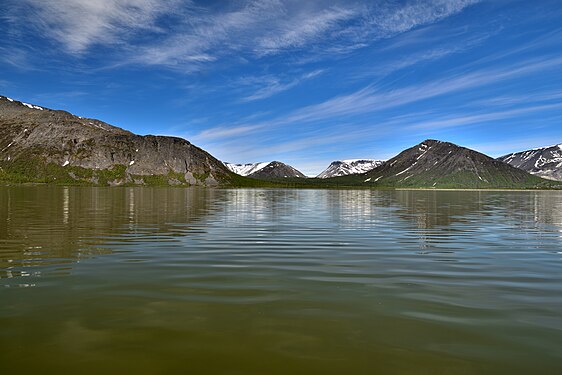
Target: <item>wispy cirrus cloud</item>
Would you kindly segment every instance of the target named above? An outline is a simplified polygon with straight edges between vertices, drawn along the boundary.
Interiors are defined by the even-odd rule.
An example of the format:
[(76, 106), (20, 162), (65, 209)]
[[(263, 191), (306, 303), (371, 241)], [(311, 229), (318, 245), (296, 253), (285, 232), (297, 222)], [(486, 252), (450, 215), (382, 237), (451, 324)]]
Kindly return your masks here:
[(32, 26), (46, 37), (59, 43), (64, 51), (72, 55), (83, 56), (95, 45), (114, 47), (119, 59), (126, 63), (179, 67), (188, 72), (226, 57), (247, 58), (254, 59), (290, 51), (329, 54), (342, 54), (372, 43), (378, 40), (408, 31), (416, 27), (433, 23), (460, 12), (480, 0), (411, 0), (401, 4), (390, 0), (374, 3), (364, 0), (336, 0), (327, 5), (324, 1), (314, 0), (305, 2), (294, 0), (245, 0), (212, 7), (202, 2), (187, 0), (24, 0), (12, 6), (9, 13), (12, 25), (21, 28)]
[(293, 0), (248, 0), (242, 2), (241, 6), (212, 13), (203, 11), (190, 13), (189, 23), (179, 24), (168, 37), (156, 44), (148, 44), (136, 49), (126, 58), (130, 62), (152, 65), (162, 65), (195, 71), (209, 63), (235, 55), (237, 59), (255, 59), (288, 51), (301, 50), (310, 45), (318, 45), (330, 40), (330, 36), (346, 22), (360, 16), (359, 7), (351, 2), (342, 7), (332, 6), (327, 8), (319, 2), (311, 1), (306, 7)]
[(21, 49), (0, 47), (0, 61), (6, 64), (10, 65), (19, 69), (30, 70), (34, 69), (28, 58), (28, 55), (27, 51)]
[[(486, 42), (490, 37), (497, 32), (492, 31), (476, 35), (472, 35), (468, 38), (459, 36), (455, 37), (455, 41), (451, 42), (449, 36), (444, 36), (441, 38), (432, 38), (430, 45), (431, 47), (414, 52), (405, 53), (388, 61), (380, 63), (375, 67), (370, 66), (359, 68), (350, 76), (355, 79), (380, 78), (387, 76), (395, 72), (409, 68), (420, 64), (432, 62), (466, 52)], [(397, 48), (393, 43), (390, 47), (382, 48), (382, 51), (392, 48)], [(420, 45), (422, 40), (414, 37)], [(395, 44), (399, 45), (403, 43), (402, 39)], [(403, 38), (407, 40), (411, 38)], [(444, 42), (445, 38), (448, 41)]]
[(253, 93), (242, 98), (240, 101), (247, 102), (265, 99), (293, 88), (304, 82), (319, 76), (326, 71), (322, 69), (318, 69), (287, 80), (280, 77), (271, 75), (258, 77), (243, 77), (238, 81), (246, 86), (257, 87)]
[(300, 11), (293, 17), (285, 19), (281, 22), (275, 23), (273, 31), (268, 33), (264, 36), (257, 39), (257, 46), (254, 51), (259, 55), (273, 54), (286, 49), (302, 47), (312, 41), (325, 38), (327, 33), (336, 30), (343, 26), (340, 23), (354, 19), (360, 16), (360, 12), (363, 7), (351, 4), (346, 7), (332, 7), (314, 12)]
[(317, 104), (302, 108), (278, 120), (277, 123), (285, 123), (319, 121), (343, 116), (348, 117), (360, 114), (371, 113), (429, 99), (448, 94), (485, 86), (526, 75), (544, 71), (562, 66), (562, 57), (556, 56), (545, 57), (526, 60), (499, 68), (488, 68), (477, 70), (467, 73), (456, 73), (449, 76), (418, 84), (389, 90), (380, 90), (373, 86), (369, 86), (347, 95), (341, 95)]
[(419, 1), (410, 2), (395, 9), (392, 5), (385, 7), (383, 4), (382, 11), (372, 14), (371, 23), (385, 32), (389, 34), (401, 33), (423, 24), (433, 23), (450, 16), (456, 14), (469, 6), (480, 2), (480, 0), (437, 0), (429, 2)]
[(483, 106), (487, 107), (510, 106), (542, 102), (549, 102), (562, 100), (562, 90), (550, 90), (552, 91), (530, 92), (526, 95), (508, 95), (494, 96), (484, 99), (476, 100), (468, 104), (471, 106), (481, 107)]
[(418, 122), (405, 127), (406, 129), (415, 130), (428, 130), (448, 128), (475, 124), (479, 124), (512, 118), (536, 112), (544, 112), (552, 110), (558, 110), (562, 109), (562, 103), (537, 105), (507, 110), (495, 111), (486, 113), (474, 114), (468, 114), (462, 115), (458, 114), (454, 116), (446, 116), (425, 121)]
[(214, 127), (203, 131), (196, 135), (192, 139), (200, 142), (207, 141), (224, 138), (230, 138), (247, 134), (258, 129), (262, 129), (264, 125), (241, 125), (237, 126), (231, 127), (222, 126)]
[(162, 32), (155, 23), (158, 18), (181, 6), (191, 5), (191, 1), (173, 0), (31, 0), (22, 0), (20, 5), (30, 17), (23, 17), (21, 13), (12, 14), (12, 22), (16, 22), (15, 17), (22, 17), (22, 21), (41, 30), (44, 34), (60, 43), (69, 54), (82, 54), (94, 45), (107, 45), (124, 43), (134, 34), (148, 31)]

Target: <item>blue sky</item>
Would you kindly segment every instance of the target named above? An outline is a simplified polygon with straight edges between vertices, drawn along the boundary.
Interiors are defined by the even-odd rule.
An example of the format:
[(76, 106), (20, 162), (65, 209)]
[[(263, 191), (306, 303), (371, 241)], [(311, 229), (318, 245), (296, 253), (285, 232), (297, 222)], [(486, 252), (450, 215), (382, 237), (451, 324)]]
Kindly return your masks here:
[(0, 94), (36, 104), (102, 120), (141, 134), (164, 134), (184, 137), (222, 160), (237, 163), (282, 160), (313, 176), (334, 160), (361, 158), (388, 158), (427, 138), (451, 141), (496, 156), (515, 151), (562, 142), (562, 5), (561, 1), (443, 0), (320, 1), (244, 0), (220, 1), (156, 0), (2, 0), (0, 18)]

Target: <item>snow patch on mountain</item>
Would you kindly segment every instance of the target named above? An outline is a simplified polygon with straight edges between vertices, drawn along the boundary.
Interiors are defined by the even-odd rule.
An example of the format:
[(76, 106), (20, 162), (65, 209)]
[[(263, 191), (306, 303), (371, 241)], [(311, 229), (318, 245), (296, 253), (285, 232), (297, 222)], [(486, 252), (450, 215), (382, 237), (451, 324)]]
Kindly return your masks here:
[(358, 174), (367, 172), (383, 164), (385, 162), (380, 160), (368, 159), (350, 159), (346, 160), (341, 160), (332, 162), (328, 168), (319, 174), (316, 178), (328, 178), (332, 177), (348, 175), (353, 174)]
[(23, 105), (31, 109), (43, 110), (45, 109), (39, 106), (34, 105), (22, 102)]
[(247, 176), (260, 170), (267, 166), (270, 162), (263, 162), (243, 164), (237, 164), (225, 162), (224, 161), (224, 165), (231, 171), (239, 175)]

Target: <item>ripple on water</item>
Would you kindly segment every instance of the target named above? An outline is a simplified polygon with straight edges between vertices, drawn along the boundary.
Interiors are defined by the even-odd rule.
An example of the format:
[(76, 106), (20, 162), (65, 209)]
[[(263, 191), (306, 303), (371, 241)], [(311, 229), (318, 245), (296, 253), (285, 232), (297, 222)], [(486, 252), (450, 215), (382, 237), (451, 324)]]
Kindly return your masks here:
[(118, 188), (0, 187), (0, 290), (2, 301), (0, 308), (0, 352), (9, 353), (8, 370), (37, 362), (54, 369), (58, 358), (67, 358), (66, 369), (80, 369), (79, 358), (90, 358), (92, 371), (101, 372), (106, 367), (92, 360), (102, 358), (107, 365), (131, 364), (141, 374), (157, 368), (174, 371), (185, 367), (185, 357), (194, 368), (223, 372), (266, 373), (274, 368), (329, 373), (414, 373), (422, 367), (445, 373), (548, 371), (560, 367), (562, 339), (562, 281), (560, 248), (562, 244), (562, 192), (488, 192), (289, 190), (254, 190)]

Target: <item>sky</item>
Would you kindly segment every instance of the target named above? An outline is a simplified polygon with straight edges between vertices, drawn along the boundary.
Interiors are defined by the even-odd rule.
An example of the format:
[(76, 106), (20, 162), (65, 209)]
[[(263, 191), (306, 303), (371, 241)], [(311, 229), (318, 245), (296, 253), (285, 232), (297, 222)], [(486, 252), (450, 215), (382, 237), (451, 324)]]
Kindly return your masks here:
[(247, 163), (277, 160), (290, 164), (308, 175), (319, 174), (333, 160), (367, 158), (384, 160), (428, 138), (452, 142), (494, 156), (562, 142), (562, 1), (460, 0), (232, 0), (228, 1), (160, 0), (0, 0), (0, 94), (26, 102), (100, 120), (142, 134), (182, 136), (225, 162)]

